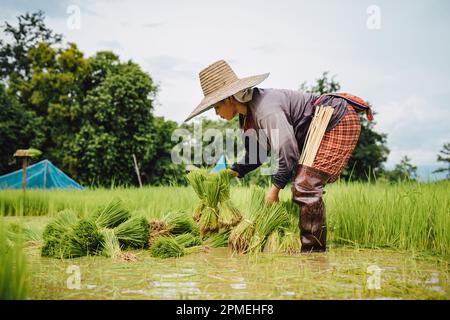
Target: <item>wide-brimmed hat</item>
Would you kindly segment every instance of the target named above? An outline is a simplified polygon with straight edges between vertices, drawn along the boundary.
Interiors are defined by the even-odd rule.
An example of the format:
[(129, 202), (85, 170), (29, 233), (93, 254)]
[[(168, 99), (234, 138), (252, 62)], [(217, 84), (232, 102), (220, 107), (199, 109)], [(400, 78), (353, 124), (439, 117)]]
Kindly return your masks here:
[(268, 77), (269, 73), (262, 74), (243, 78), (238, 78), (226, 61), (220, 60), (215, 62), (204, 69), (199, 73), (200, 82), (204, 97), (200, 103), (191, 113), (186, 119), (185, 121), (187, 121), (211, 108), (218, 102), (243, 90), (254, 86), (260, 83)]

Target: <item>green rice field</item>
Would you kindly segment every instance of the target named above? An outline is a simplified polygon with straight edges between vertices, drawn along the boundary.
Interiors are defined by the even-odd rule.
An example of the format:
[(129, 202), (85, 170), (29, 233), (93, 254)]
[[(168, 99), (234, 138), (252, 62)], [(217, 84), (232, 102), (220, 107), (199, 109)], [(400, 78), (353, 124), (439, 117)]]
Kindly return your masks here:
[[(96, 189), (80, 191), (68, 191), (6, 190), (0, 191), (0, 212), (2, 217), (0, 227), (0, 298), (39, 299), (450, 299), (449, 263), (450, 259), (450, 181), (432, 183), (407, 182), (393, 185), (381, 183), (338, 183), (328, 186), (325, 197), (328, 223), (328, 252), (315, 254), (283, 253), (234, 254), (227, 247), (215, 248), (204, 246), (182, 257), (164, 259), (151, 257), (149, 250), (132, 250), (133, 259), (116, 259), (97, 256), (63, 259), (41, 257), (42, 235), (45, 226), (63, 209), (73, 209), (81, 218), (91, 214), (98, 206), (106, 204), (118, 197), (132, 213), (149, 219), (159, 217), (168, 212), (182, 211), (191, 214), (199, 201), (191, 187), (163, 187)], [(250, 197), (250, 188), (235, 186), (231, 190), (231, 199), (238, 208), (245, 208)], [(20, 226), (24, 236), (11, 240), (5, 230), (13, 226)], [(79, 277), (80, 287), (71, 288), (69, 282), (73, 280), (74, 269)], [(289, 200), (291, 191), (287, 188), (281, 192), (281, 200)]]

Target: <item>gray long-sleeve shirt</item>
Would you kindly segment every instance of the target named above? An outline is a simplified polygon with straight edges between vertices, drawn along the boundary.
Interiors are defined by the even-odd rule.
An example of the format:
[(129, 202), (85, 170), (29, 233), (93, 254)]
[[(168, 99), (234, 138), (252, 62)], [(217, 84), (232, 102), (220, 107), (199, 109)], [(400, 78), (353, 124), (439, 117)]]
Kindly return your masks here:
[[(251, 100), (247, 103), (248, 109), (254, 121), (255, 129), (265, 129), (267, 133), (267, 140), (271, 155), (277, 157), (278, 161), (278, 169), (276, 173), (272, 175), (272, 184), (279, 188), (284, 188), (291, 178), (294, 170), (296, 169), (310, 123), (314, 112), (313, 105), (318, 96), (307, 93), (302, 93), (297, 91), (284, 89), (264, 89), (254, 87)], [(335, 109), (328, 126), (327, 131), (331, 130), (340, 120), (345, 115), (347, 104), (346, 100), (338, 97), (326, 96), (321, 102), (322, 105), (332, 106)], [(231, 169), (239, 173), (239, 177), (243, 177), (249, 172), (259, 167), (265, 159), (257, 158), (257, 163), (249, 163), (250, 153), (248, 140), (245, 144), (246, 152), (244, 160), (233, 164)], [(245, 117), (240, 114), (240, 125), (242, 129)], [(259, 148), (264, 144), (258, 144)], [(278, 133), (278, 137), (274, 136)]]

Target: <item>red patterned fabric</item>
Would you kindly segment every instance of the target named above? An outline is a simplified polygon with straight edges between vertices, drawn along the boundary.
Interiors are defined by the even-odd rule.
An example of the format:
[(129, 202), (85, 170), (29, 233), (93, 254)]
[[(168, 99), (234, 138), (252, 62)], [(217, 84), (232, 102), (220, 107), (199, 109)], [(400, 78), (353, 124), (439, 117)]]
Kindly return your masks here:
[(353, 107), (348, 105), (346, 114), (336, 126), (324, 135), (316, 156), (313, 167), (324, 172), (325, 172), (331, 176), (329, 182), (333, 182), (337, 179), (349, 160), (358, 140), (361, 128), (360, 119)]

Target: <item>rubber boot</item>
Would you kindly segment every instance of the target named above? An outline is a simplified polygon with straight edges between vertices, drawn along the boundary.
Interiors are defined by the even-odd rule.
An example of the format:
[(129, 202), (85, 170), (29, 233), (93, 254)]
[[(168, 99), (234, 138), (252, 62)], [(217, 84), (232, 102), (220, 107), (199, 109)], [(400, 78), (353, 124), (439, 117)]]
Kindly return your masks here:
[(325, 205), (321, 196), (326, 192), (322, 189), (331, 176), (326, 173), (308, 166), (299, 165), (295, 176), (293, 180), (292, 189), (292, 198), (300, 207), (299, 223), (301, 244), (301, 252), (321, 252), (326, 251), (326, 218)]

